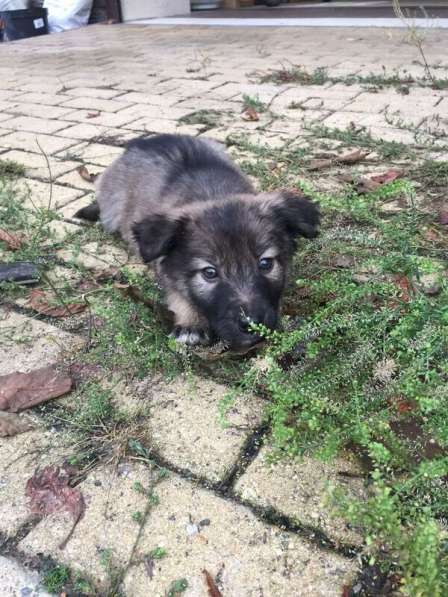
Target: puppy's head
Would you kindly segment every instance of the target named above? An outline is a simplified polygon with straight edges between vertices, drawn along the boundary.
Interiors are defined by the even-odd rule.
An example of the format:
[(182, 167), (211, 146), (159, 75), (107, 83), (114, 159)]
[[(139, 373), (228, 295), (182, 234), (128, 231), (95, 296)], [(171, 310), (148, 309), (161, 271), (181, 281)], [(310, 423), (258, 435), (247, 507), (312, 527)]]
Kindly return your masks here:
[(319, 215), (317, 207), (301, 195), (290, 192), (231, 197), (225, 200), (192, 204), (182, 209), (154, 214), (134, 225), (133, 232), (143, 260), (148, 263), (160, 258), (160, 270), (169, 290), (175, 290), (194, 306), (208, 322), (211, 332), (234, 349), (246, 348), (260, 339), (251, 332), (251, 323), (260, 323), (271, 329), (276, 326), (280, 299), (285, 285), (288, 263), (293, 253), (299, 236), (311, 238), (317, 234)]

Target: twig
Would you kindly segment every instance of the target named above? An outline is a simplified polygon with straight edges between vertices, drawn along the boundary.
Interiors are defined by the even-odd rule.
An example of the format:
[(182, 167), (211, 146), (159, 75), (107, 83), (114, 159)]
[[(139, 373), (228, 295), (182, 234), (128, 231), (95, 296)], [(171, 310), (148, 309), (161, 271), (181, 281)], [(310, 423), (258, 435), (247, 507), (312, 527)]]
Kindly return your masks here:
[(48, 211), (50, 211), (52, 202), (53, 186), (53, 180), (52, 173), (49, 160), (47, 155), (46, 153), (41, 146), (37, 137), (35, 139), (38, 146), (45, 159), (47, 166), (47, 167), (49, 174), (50, 187), (49, 196), (49, 200), (47, 208)]

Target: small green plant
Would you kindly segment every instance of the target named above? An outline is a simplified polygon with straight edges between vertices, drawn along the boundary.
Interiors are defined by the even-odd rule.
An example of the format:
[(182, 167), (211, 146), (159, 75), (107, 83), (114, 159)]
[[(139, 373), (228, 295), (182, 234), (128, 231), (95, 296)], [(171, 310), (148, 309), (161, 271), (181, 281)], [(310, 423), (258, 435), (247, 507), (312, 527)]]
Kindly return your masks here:
[(142, 484), (140, 482), (136, 481), (135, 481), (132, 486), (133, 490), (141, 494), (146, 494), (146, 490)]
[(149, 503), (153, 506), (155, 506), (159, 504), (160, 503), (160, 499), (157, 494), (153, 493), (152, 492), (149, 496)]
[(243, 109), (253, 108), (257, 113), (261, 113), (266, 112), (267, 108), (266, 104), (260, 100), (258, 96), (254, 97), (250, 96), (246, 94), (243, 94)]
[(101, 565), (103, 569), (108, 570), (111, 568), (111, 564), (113, 555), (113, 552), (111, 548), (105, 548), (100, 551), (100, 565)]
[(25, 176), (26, 171), (24, 166), (17, 162), (10, 160), (6, 160), (0, 159), (0, 178), (16, 178)]
[(151, 559), (157, 560), (162, 559), (167, 556), (167, 552), (168, 553), (166, 549), (162, 547), (156, 547), (148, 554)]
[(42, 583), (45, 589), (51, 593), (60, 593), (64, 590), (65, 586), (70, 580), (71, 576), (71, 572), (69, 567), (62, 565), (57, 565), (46, 572), (43, 578)]
[(167, 594), (168, 596), (169, 597), (175, 597), (179, 595), (185, 591), (188, 587), (188, 581), (184, 578), (173, 581), (171, 584)]
[(104, 389), (96, 383), (92, 382), (85, 386), (80, 390), (79, 403), (79, 407), (74, 411), (70, 417), (70, 424), (84, 434), (88, 434), (100, 427), (104, 427), (105, 423), (117, 417), (116, 412), (112, 403), (112, 395), (110, 390)]
[(139, 524), (142, 524), (144, 517), (143, 513), (139, 511), (137, 511), (132, 514), (132, 519)]
[(203, 125), (202, 133), (212, 129), (217, 127), (221, 124), (223, 113), (217, 110), (208, 110), (202, 109), (183, 116), (178, 120), (179, 124), (192, 125)]

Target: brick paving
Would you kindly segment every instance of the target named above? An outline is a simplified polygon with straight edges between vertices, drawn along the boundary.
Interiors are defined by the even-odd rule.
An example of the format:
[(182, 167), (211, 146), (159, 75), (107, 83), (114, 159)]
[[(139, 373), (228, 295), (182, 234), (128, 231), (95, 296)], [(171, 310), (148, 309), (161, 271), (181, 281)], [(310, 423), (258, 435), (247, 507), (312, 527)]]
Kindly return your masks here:
[[(80, 223), (73, 219), (74, 212), (91, 200), (94, 187), (76, 172), (81, 162), (93, 173), (99, 173), (122, 152), (120, 145), (134, 136), (159, 132), (182, 132), (222, 139), (237, 133), (273, 147), (299, 143), (309, 123), (341, 128), (362, 124), (375, 137), (407, 143), (415, 142), (413, 132), (395, 124), (405, 121), (424, 131), (428, 122), (444, 131), (448, 120), (448, 90), (411, 87), (405, 96), (386, 86), (369, 92), (364, 85), (327, 82), (323, 85), (260, 83), (259, 73), (296, 63), (309, 71), (325, 66), (333, 76), (403, 71), (421, 77), (425, 74), (415, 47), (406, 42), (404, 31), (336, 29), (257, 29), (97, 25), (77, 31), (0, 45), (0, 159), (12, 159), (25, 165), (27, 175), (18, 183), (34, 206), (46, 206), (52, 186), (53, 205), (64, 218), (54, 224), (61, 239), (80, 231)], [(359, 539), (343, 522), (329, 518), (324, 501), (327, 481), (341, 482), (338, 471), (349, 472), (342, 482), (358, 495), (362, 490), (355, 462), (343, 458), (330, 467), (309, 459), (300, 463), (283, 463), (272, 469), (266, 462), (266, 446), (260, 450), (256, 439), (264, 432), (260, 401), (237, 399), (230, 414), (231, 426), (222, 429), (217, 419), (218, 406), (226, 388), (198, 379), (150, 385), (145, 398), (151, 409), (150, 432), (160, 457), (170, 472), (168, 479), (156, 480), (155, 472), (135, 463), (96, 469), (80, 484), (88, 504), (86, 515), (63, 552), (57, 546), (71, 525), (69, 515), (58, 514), (35, 524), (27, 511), (23, 497), (25, 481), (37, 467), (61, 457), (68, 448), (58, 434), (33, 432), (0, 441), (0, 545), (9, 555), (2, 570), (11, 570), (7, 595), (20, 595), (23, 587), (36, 585), (36, 577), (20, 570), (24, 562), (38, 569), (43, 557), (49, 557), (87, 575), (103, 595), (109, 578), (99, 554), (110, 549), (115, 566), (126, 566), (123, 593), (131, 596), (165, 595), (171, 581), (183, 577), (188, 579), (187, 597), (208, 595), (202, 569), (208, 569), (219, 581), (224, 596), (241, 596), (340, 595), (356, 571), (356, 560), (349, 557), (347, 547)], [(29, 370), (57, 360), (84, 343), (81, 337), (15, 311), (0, 310), (1, 351), (0, 374)], [(62, 263), (75, 260), (88, 268), (127, 263), (139, 268), (135, 259), (110, 241), (98, 252), (95, 242), (76, 251), (67, 246), (59, 251), (60, 266), (50, 274), (63, 280), (67, 272)], [(144, 499), (130, 488), (135, 481), (156, 486), (160, 501), (149, 514), (141, 532), (131, 519), (134, 512), (145, 508)], [(426, 56), (441, 77), (447, 70), (440, 50), (447, 45), (448, 33), (435, 29), (428, 31), (425, 46)], [(187, 123), (181, 119), (198, 110), (219, 110), (223, 121), (205, 133), (201, 125)], [(258, 122), (246, 122), (241, 116), (244, 95), (255, 97), (270, 107)], [(153, 580), (149, 579), (142, 555), (161, 544), (169, 555), (155, 565)], [(120, 408), (141, 407), (138, 397), (124, 390), (116, 395)]]

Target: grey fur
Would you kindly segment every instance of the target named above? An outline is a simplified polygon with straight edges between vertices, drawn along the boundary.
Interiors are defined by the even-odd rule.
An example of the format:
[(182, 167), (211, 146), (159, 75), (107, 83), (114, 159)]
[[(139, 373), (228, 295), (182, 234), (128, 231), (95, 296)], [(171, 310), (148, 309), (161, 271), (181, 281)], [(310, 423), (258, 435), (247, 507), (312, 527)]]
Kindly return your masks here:
[[(226, 153), (223, 147), (214, 141), (183, 136), (163, 135), (131, 143), (123, 155), (107, 168), (97, 183), (97, 199), (102, 225), (110, 232), (118, 232), (147, 263), (154, 262), (162, 285), (166, 293), (168, 306), (175, 314), (175, 337), (186, 343), (205, 342), (216, 336), (236, 348), (247, 346), (257, 340), (244, 323), (254, 321), (273, 327), (276, 323), (279, 300), (285, 284), (287, 268), (298, 235), (311, 237), (316, 234), (319, 218), (315, 206), (299, 194), (283, 192), (257, 195), (252, 185)], [(270, 271), (262, 271), (260, 263), (268, 262), (272, 265)], [(218, 274), (216, 279), (207, 279), (211, 267)], [(92, 207), (88, 214), (96, 213)]]

